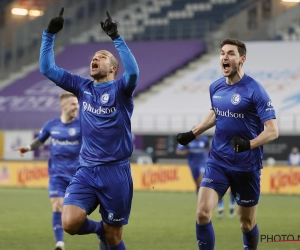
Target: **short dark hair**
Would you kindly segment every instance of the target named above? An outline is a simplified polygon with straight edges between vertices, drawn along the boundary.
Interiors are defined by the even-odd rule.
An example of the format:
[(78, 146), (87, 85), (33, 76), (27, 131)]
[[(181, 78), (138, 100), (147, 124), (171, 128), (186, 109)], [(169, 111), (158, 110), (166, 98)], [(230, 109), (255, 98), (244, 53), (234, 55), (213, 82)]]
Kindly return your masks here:
[(247, 51), (246, 50), (246, 45), (242, 42), (237, 39), (233, 38), (228, 38), (224, 40), (221, 43), (221, 49), (224, 45), (228, 44), (237, 46), (239, 54), (241, 55), (239, 56), (245, 56)]

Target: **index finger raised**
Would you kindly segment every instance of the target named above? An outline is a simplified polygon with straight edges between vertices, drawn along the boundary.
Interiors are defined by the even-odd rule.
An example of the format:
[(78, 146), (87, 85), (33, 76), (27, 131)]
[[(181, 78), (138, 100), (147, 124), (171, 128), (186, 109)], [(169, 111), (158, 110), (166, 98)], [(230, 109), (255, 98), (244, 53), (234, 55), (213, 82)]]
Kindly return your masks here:
[(62, 17), (64, 12), (64, 7), (62, 7), (60, 11), (59, 16)]
[(108, 11), (106, 11), (107, 16), (109, 20), (113, 20), (112, 19)]

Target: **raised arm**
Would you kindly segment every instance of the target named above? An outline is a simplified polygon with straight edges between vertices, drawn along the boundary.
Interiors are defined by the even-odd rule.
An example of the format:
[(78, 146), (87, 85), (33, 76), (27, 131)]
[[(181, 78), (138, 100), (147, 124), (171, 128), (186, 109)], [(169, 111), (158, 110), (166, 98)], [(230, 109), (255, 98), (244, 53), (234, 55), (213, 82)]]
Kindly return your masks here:
[(109, 36), (110, 36), (113, 41), (115, 47), (118, 51), (125, 69), (123, 76), (128, 86), (136, 86), (138, 81), (139, 69), (136, 60), (133, 55), (131, 51), (126, 44), (125, 40), (120, 36), (117, 29), (117, 25), (112, 19), (109, 13), (110, 12), (106, 12), (108, 18), (107, 18), (105, 22), (101, 22), (101, 26), (105, 33)]
[(47, 30), (44, 30), (42, 36), (42, 42), (40, 50), (40, 59), (39, 63), (40, 67), (40, 72), (48, 78), (57, 84), (60, 83), (61, 80), (64, 74), (64, 70), (60, 68), (59, 68), (55, 65), (54, 52), (53, 48), (54, 46), (54, 40), (57, 32), (59, 32), (63, 27), (64, 20), (63, 17), (64, 8), (62, 8), (58, 16), (52, 19), (49, 24)]

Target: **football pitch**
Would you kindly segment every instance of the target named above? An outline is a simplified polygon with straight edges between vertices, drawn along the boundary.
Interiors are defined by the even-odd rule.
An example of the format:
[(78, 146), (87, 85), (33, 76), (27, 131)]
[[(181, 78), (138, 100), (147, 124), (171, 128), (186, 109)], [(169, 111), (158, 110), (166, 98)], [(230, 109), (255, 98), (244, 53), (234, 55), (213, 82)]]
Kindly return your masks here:
[[(154, 190), (147, 192), (135, 192), (134, 194), (131, 217), (124, 231), (124, 240), (128, 250), (197, 250), (195, 235), (195, 221), (196, 195), (192, 193), (175, 193), (159, 192)], [(0, 249), (11, 250), (29, 249), (34, 250), (41, 250), (54, 249), (55, 242), (51, 226), (51, 207), (46, 189), (0, 188)], [(270, 237), (277, 235), (289, 235), (289, 240), (293, 236), (296, 241), (300, 232), (300, 196), (270, 195), (261, 195), (258, 211), (258, 223), (260, 230), (260, 234)], [(213, 219), (216, 238), (215, 250), (234, 250), (243, 249), (242, 236), (237, 217), (231, 219), (227, 217), (229, 197), (227, 193), (225, 197), (225, 216), (221, 219), (217, 219), (215, 213)], [(97, 239), (95, 235), (79, 236), (72, 236), (65, 234), (66, 250), (94, 250), (98, 249)], [(275, 250), (279, 249), (300, 250), (300, 242), (284, 242), (268, 243), (264, 239), (259, 245), (258, 249)], [(96, 220), (100, 220), (98, 209), (89, 217)]]

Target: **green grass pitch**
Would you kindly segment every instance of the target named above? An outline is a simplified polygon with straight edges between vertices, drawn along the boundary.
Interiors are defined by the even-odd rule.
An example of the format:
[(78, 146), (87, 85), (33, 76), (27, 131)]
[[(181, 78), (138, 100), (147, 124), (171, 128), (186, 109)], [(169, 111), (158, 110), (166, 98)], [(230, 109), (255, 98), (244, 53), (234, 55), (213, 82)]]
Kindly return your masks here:
[[(124, 230), (124, 240), (128, 250), (196, 250), (197, 246), (195, 238), (195, 223), (196, 195), (192, 193), (175, 193), (159, 192), (154, 190), (147, 192), (134, 192), (132, 211), (129, 223)], [(0, 249), (11, 250), (17, 250), (21, 249), (40, 250), (54, 249), (55, 242), (51, 226), (51, 208), (46, 189), (0, 188)], [(258, 224), (262, 235), (292, 235), (296, 238), (300, 232), (300, 197), (296, 196), (272, 195), (262, 195), (258, 209)], [(231, 219), (227, 217), (229, 196), (225, 195), (226, 214), (219, 221), (214, 213), (213, 221), (216, 237), (216, 250), (234, 250), (243, 249), (242, 236), (237, 217)], [(93, 250), (98, 249), (97, 239), (95, 235), (79, 236), (72, 236), (65, 234), (66, 250)], [(274, 250), (281, 249), (300, 250), (300, 242), (289, 242), (271, 243), (259, 242), (259, 249)], [(100, 220), (100, 216), (96, 210), (89, 218)]]

